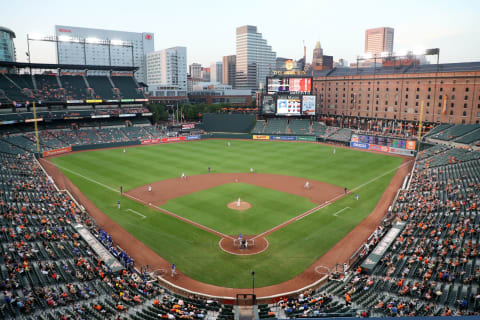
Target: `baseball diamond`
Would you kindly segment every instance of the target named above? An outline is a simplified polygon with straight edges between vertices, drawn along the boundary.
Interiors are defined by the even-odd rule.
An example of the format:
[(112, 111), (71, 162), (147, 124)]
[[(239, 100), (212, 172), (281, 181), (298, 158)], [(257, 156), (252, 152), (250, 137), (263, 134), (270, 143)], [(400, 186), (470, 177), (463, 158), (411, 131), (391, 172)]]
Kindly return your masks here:
[[(172, 261), (176, 262), (178, 276), (174, 283), (206, 293), (226, 294), (234, 288), (240, 289), (249, 287), (250, 277), (242, 274), (241, 270), (256, 268), (259, 290), (268, 294), (301, 287), (320, 278), (314, 269), (319, 260), (329, 259), (321, 264), (332, 266), (345, 261), (373, 230), (380, 217), (375, 208), (384, 206), (383, 198), (392, 199), (405, 175), (410, 171), (413, 162), (408, 159), (341, 148), (333, 155), (331, 146), (304, 143), (249, 141), (236, 141), (228, 148), (223, 140), (200, 141), (129, 148), (125, 154), (116, 149), (75, 153), (42, 161), (61, 187), (67, 187), (82, 202), (106, 230), (117, 236), (122, 248), (132, 248), (135, 260), (165, 268)], [(221, 239), (233, 239), (242, 232), (268, 240), (268, 248), (255, 255), (228, 255), (218, 244)], [(226, 214), (226, 204), (235, 201), (239, 196), (253, 206), (241, 214)], [(351, 243), (341, 250), (330, 250), (342, 241)], [(334, 216), (335, 212), (345, 207), (352, 207), (346, 214)], [(122, 210), (118, 211), (114, 205), (119, 196), (122, 200)], [(360, 194), (362, 201), (355, 201), (352, 192)], [(123, 184), (124, 194), (120, 197), (117, 187)], [(142, 219), (127, 209), (131, 209), (147, 217)], [(53, 167), (51, 162), (63, 171), (64, 177)], [(311, 185), (309, 189), (303, 188), (307, 178)], [(179, 178), (184, 171), (188, 179)], [(208, 166), (215, 169), (208, 174)], [(248, 172), (251, 167), (255, 169), (254, 173)], [(345, 186), (350, 192), (344, 193)]]

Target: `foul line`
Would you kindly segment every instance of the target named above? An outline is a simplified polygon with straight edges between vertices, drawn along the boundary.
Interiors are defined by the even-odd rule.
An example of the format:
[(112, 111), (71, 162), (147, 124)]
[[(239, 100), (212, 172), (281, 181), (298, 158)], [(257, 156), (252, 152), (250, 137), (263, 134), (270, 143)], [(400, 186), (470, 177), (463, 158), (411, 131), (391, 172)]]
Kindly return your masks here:
[(351, 207), (346, 207), (334, 213), (333, 216), (339, 216), (337, 215), (345, 210), (350, 209), (351, 209)]
[(127, 211), (130, 211), (138, 215), (144, 217), (141, 219), (145, 219), (146, 217), (146, 216), (132, 209), (127, 209)]
[[(323, 208), (328, 206), (335, 201), (346, 194), (342, 193), (338, 195), (320, 205), (313, 208), (305, 212), (278, 225), (252, 238), (255, 239), (259, 237), (263, 237), (271, 233), (280, 229), (293, 222), (300, 220), (309, 215)], [(352, 189), (348, 193), (348, 194), (361, 188), (371, 183), (392, 172), (396, 171), (404, 166), (408, 165), (412, 160), (410, 160), (404, 163), (403, 163), (395, 168), (391, 169), (380, 175)]]
[(119, 192), (119, 190), (92, 179), (81, 174), (72, 170), (59, 165), (55, 164), (48, 160), (44, 160), (57, 167), (63, 170), (67, 171), (71, 173), (87, 180), (91, 182), (99, 185), (110, 190), (115, 192)]
[[(178, 215), (174, 213), (162, 208), (130, 195), (124, 192), (122, 195), (129, 198), (148, 206), (149, 206), (165, 214), (167, 214), (180, 220), (188, 223), (192, 225), (214, 234), (223, 238), (235, 239), (233, 237), (224, 234), (220, 232), (186, 218)], [(48, 160), (44, 160), (51, 163), (51, 164), (71, 173), (87, 180), (91, 182), (99, 185), (114, 192), (120, 193), (118, 192), (120, 191), (116, 189), (83, 175), (67, 168), (54, 164)], [(127, 209), (133, 211), (135, 210)], [(138, 214), (138, 212), (134, 212)]]

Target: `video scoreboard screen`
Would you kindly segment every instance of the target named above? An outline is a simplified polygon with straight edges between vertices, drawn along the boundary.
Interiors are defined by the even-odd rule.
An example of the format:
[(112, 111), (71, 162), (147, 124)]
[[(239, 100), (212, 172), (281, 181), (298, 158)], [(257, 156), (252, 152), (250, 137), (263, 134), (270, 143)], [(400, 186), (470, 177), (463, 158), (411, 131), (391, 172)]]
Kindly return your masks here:
[(312, 90), (312, 78), (302, 77), (303, 78), (285, 77), (283, 78), (267, 78), (267, 88), (268, 94), (289, 93), (301, 93), (310, 94)]
[(358, 142), (371, 144), (385, 146), (396, 148), (400, 148), (405, 149), (406, 147), (406, 140), (386, 137), (376, 136), (358, 135)]
[(301, 115), (301, 97), (299, 96), (279, 96), (277, 99), (277, 110), (276, 114), (279, 115)]

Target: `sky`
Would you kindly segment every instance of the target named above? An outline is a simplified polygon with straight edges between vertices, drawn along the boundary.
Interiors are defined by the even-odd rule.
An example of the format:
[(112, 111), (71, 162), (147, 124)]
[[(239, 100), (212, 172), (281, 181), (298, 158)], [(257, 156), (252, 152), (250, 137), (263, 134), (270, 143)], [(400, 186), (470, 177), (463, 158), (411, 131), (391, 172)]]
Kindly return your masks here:
[[(384, 1), (300, 0), (220, 0), (145, 0), (141, 1), (109, 0), (58, 1), (50, 0), (0, 0), (0, 26), (7, 27), (16, 33), (15, 43), (18, 61), (28, 61), (26, 56), (27, 46), (26, 35), (37, 32), (47, 35), (54, 35), (54, 25), (63, 25), (137, 32), (153, 32), (155, 36), (155, 50), (186, 45), (188, 64), (195, 62), (205, 65), (221, 60), (224, 55), (235, 54), (235, 28), (244, 25), (255, 25), (278, 56), (297, 59), (303, 57), (303, 41), (307, 47), (307, 62), (311, 62), (312, 52), (316, 41), (320, 41), (325, 55), (333, 55), (335, 60), (342, 58), (353, 63), (357, 56), (364, 54), (365, 29), (386, 26), (394, 28), (394, 51), (414, 50), (421, 48), (440, 48), (440, 63), (480, 61), (480, 0), (420, 0)], [(33, 62), (56, 62), (54, 43), (31, 42), (30, 50)]]

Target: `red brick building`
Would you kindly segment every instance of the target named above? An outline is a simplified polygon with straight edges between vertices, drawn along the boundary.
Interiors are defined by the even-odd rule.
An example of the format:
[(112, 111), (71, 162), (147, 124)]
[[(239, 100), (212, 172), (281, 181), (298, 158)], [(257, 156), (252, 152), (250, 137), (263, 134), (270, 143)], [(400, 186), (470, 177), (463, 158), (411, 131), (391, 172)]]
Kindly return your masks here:
[(417, 65), (413, 64), (408, 66), (373, 68), (340, 68), (331, 70), (313, 71), (313, 93), (317, 95), (318, 113), (323, 116), (339, 116), (347, 118), (400, 120), (406, 122), (418, 122), (420, 118), (421, 106), (423, 100), (423, 121), (427, 123), (441, 123), (468, 124), (480, 122), (480, 62), (466, 63)]

